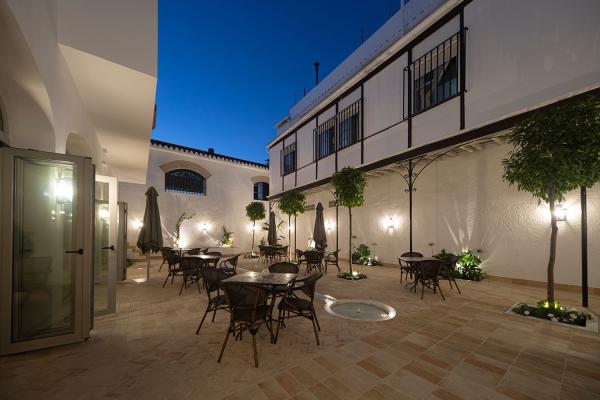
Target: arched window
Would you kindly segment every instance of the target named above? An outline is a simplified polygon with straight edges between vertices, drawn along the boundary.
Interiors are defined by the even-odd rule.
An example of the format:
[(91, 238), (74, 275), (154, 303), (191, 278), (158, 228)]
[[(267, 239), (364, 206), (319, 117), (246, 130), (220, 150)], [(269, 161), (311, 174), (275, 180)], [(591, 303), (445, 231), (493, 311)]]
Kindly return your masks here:
[(254, 199), (257, 200), (266, 200), (269, 195), (269, 184), (264, 182), (258, 182), (254, 184)]
[(199, 174), (193, 171), (185, 169), (177, 169), (166, 173), (165, 176), (165, 191), (185, 194), (206, 195), (206, 179)]

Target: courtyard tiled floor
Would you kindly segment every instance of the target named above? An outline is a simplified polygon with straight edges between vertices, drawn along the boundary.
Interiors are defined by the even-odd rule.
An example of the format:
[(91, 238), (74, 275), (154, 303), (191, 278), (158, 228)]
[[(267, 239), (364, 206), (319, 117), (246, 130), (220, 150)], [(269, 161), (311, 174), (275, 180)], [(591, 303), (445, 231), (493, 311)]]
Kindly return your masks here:
[[(504, 314), (505, 309), (517, 301), (535, 301), (544, 296), (544, 289), (487, 281), (476, 283), (461, 282), (462, 296), (442, 283), (448, 301), (443, 302), (439, 296), (427, 292), (423, 301), (399, 284), (398, 271), (390, 268), (378, 267), (365, 270), (370, 278), (360, 282), (339, 281), (332, 272), (319, 282), (318, 292), (340, 298), (358, 298), (382, 301), (397, 309), (396, 319), (383, 322), (358, 322), (333, 318), (319, 307), (321, 346), (316, 346), (310, 321), (298, 319), (289, 322), (276, 345), (271, 345), (265, 328), (259, 334), (259, 368), (253, 368), (251, 340), (247, 334), (242, 341), (230, 341), (220, 365), (216, 361), (227, 327), (228, 313), (217, 314), (215, 323), (206, 322), (198, 336), (194, 334), (206, 303), (205, 293), (200, 294), (192, 287), (178, 297), (179, 284), (160, 288), (165, 272), (153, 269), (150, 283), (121, 282), (118, 286), (118, 313), (96, 319), (92, 337), (88, 342), (24, 354), (0, 358), (0, 398), (5, 399), (292, 399), (524, 399), (600, 399), (600, 337), (585, 332)], [(557, 297), (567, 304), (578, 305), (578, 293), (559, 292)], [(591, 296), (591, 309), (600, 310), (600, 296)], [(262, 269), (264, 265), (243, 264), (243, 268)], [(133, 269), (130, 277), (142, 276), (144, 271)]]

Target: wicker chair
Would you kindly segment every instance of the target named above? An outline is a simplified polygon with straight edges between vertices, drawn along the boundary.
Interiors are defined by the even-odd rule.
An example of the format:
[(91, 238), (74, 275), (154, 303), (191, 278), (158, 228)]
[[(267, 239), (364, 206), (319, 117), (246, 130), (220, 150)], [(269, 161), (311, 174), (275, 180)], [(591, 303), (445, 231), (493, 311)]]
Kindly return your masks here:
[(263, 245), (258, 245), (259, 251), (259, 262), (267, 262), (268, 260), (268, 254), (267, 247)]
[(421, 300), (423, 297), (425, 287), (431, 288), (435, 294), (439, 288), (439, 293), (445, 302), (445, 298), (441, 289), (438, 278), (440, 274), (443, 264), (440, 260), (429, 260), (425, 261), (422, 261), (416, 264), (416, 281), (411, 290), (416, 291), (417, 286), (420, 284), (422, 288), (421, 291)]
[(324, 262), (325, 272), (327, 272), (328, 266), (329, 265), (335, 265), (339, 273), (340, 272), (339, 261), (338, 257), (340, 249), (337, 249), (337, 250), (327, 253), (324, 258)]
[(159, 272), (161, 271), (164, 264), (167, 263), (167, 258), (169, 253), (172, 253), (172, 247), (162, 247), (161, 250), (161, 254), (163, 258), (163, 260), (159, 268)]
[(183, 290), (183, 289), (188, 287), (188, 283), (191, 284), (196, 283), (199, 293), (201, 293), (201, 288), (199, 283), (200, 277), (200, 259), (192, 257), (182, 257), (179, 264), (183, 279), (182, 285), (179, 292), (180, 296)]
[(223, 270), (224, 272), (230, 276), (237, 275), (237, 270), (236, 272), (239, 256), (240, 255), (235, 255), (235, 256), (228, 258), (219, 262), (219, 269)]
[(264, 288), (237, 282), (223, 282), (222, 286), (224, 290), (228, 305), (230, 306), (230, 323), (219, 355), (218, 362), (220, 363), (230, 335), (233, 334), (236, 339), (242, 337), (242, 333), (247, 330), (252, 336), (253, 350), (255, 367), (258, 367), (258, 363), (256, 341), (256, 335), (260, 326), (264, 323), (267, 327), (271, 335), (271, 342), (275, 340), (270, 326), (268, 322), (270, 311), (270, 307), (266, 302), (268, 297), (268, 293)]
[(323, 268), (323, 259), (324, 253), (321, 251), (315, 250), (305, 251), (304, 253), (306, 261), (306, 272), (307, 274), (315, 270), (322, 272)]
[[(407, 280), (410, 274), (410, 276), (411, 280), (413, 276), (413, 266), (409, 263), (404, 263), (400, 260), (399, 259), (400, 269), (400, 282), (404, 281), (403, 280), (403, 274), (406, 274), (406, 278)], [(406, 252), (400, 255), (400, 257), (423, 257), (423, 254), (422, 254), (418, 252)]]
[(295, 250), (296, 256), (296, 261), (299, 266), (301, 266), (304, 262), (304, 264), (306, 263), (306, 259), (303, 251), (299, 249), (297, 249)]
[(272, 273), (292, 273), (297, 274), (299, 271), (299, 266), (300, 265), (289, 262), (278, 262), (274, 264), (273, 264), (268, 267), (269, 272)]
[[(323, 276), (323, 272), (318, 272), (309, 276), (303, 281), (303, 285), (298, 288), (295, 287), (295, 280), (288, 285), (288, 292), (278, 304), (278, 319), (277, 330), (275, 336), (275, 344), (277, 341), (280, 329), (284, 324), (284, 320), (295, 317), (303, 317), (311, 320), (317, 344), (320, 345), (319, 337), (317, 331), (321, 331), (314, 306), (314, 299), (316, 284), (319, 279)], [(300, 298), (296, 293), (301, 292), (305, 295)]]
[(290, 246), (283, 246), (275, 249), (273, 256), (273, 262), (276, 258), (279, 262), (280, 261), (284, 260), (289, 261), (288, 251), (289, 247)]
[(201, 253), (202, 249), (200, 248), (194, 248), (190, 250), (185, 254), (190, 255), (199, 255)]
[[(209, 312), (213, 311), (212, 322), (214, 322), (217, 310), (228, 310), (229, 308), (225, 295), (221, 293), (221, 282), (230, 276), (225, 270), (212, 268), (201, 268), (201, 274), (203, 281), (203, 285), (206, 291), (208, 298), (208, 302), (207, 307), (195, 334), (198, 335), (201, 328), (206, 317)], [(217, 295), (214, 295), (215, 291)]]
[(219, 259), (215, 259), (213, 262), (213, 266), (216, 268), (218, 264), (220, 258), (223, 254), (221, 252), (215, 251), (208, 251), (204, 254), (214, 256), (218, 256), (219, 258)]
[(175, 252), (171, 250), (167, 253), (167, 257), (166, 255), (169, 270), (168, 274), (162, 286), (163, 289), (170, 277), (171, 279), (171, 284), (173, 284), (174, 277), (183, 275), (179, 265), (181, 257)]
[(454, 272), (456, 267), (456, 263), (459, 257), (453, 254), (449, 253), (446, 259), (442, 261), (443, 265), (440, 271), (439, 277), (448, 280), (451, 290), (453, 287), (453, 282), (460, 295), (461, 293), (459, 286), (454, 277)]

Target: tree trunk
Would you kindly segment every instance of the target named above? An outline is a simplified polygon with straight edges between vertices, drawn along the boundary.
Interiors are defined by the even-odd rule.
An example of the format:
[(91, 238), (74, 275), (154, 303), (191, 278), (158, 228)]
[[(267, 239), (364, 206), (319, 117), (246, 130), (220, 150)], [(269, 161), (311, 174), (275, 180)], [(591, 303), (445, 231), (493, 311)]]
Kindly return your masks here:
[(293, 256), (294, 254), (294, 259), (296, 258), (297, 240), (297, 218), (295, 214), (294, 223), (294, 251)]
[(547, 289), (547, 298), (550, 308), (554, 307), (555, 298), (554, 293), (554, 266), (555, 264), (556, 252), (557, 234), (558, 230), (555, 212), (555, 202), (554, 195), (550, 193), (549, 200), (549, 204), (551, 216), (551, 229), (550, 252), (547, 271), (548, 276)]
[(291, 215), (292, 214), (288, 215), (288, 258), (290, 258), (291, 240)]
[(253, 221), (252, 236), (252, 242), (251, 255), (254, 256), (254, 249), (255, 231), (255, 221)]
[(348, 207), (349, 215), (349, 250), (348, 248), (349, 254), (349, 268), (351, 275), (353, 271), (352, 266), (352, 218), (351, 207)]

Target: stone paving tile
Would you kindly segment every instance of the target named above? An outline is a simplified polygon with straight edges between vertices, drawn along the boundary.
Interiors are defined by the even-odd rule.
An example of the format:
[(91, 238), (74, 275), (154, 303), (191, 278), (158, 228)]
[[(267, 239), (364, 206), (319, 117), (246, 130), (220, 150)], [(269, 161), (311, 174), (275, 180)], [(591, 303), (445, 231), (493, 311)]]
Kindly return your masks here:
[[(426, 293), (424, 300), (399, 284), (396, 270), (389, 268), (368, 269), (369, 279), (358, 283), (338, 280), (333, 273), (325, 276), (318, 284), (318, 292), (341, 298), (361, 298), (382, 301), (396, 308), (397, 318), (386, 322), (369, 323), (333, 318), (318, 307), (321, 345), (317, 347), (310, 321), (300, 319), (290, 320), (276, 345), (271, 344), (267, 330), (262, 327), (257, 336), (260, 368), (254, 368), (250, 337), (229, 341), (221, 364), (216, 362), (227, 328), (228, 316), (224, 311), (216, 314), (215, 322), (206, 321), (199, 335), (194, 334), (206, 305), (206, 295), (191, 287), (178, 296), (180, 282), (161, 288), (165, 274), (153, 266), (149, 283), (137, 283), (131, 280), (118, 283), (118, 313), (95, 319), (92, 336), (88, 342), (0, 358), (0, 399), (215, 399), (380, 400), (424, 399), (441, 400), (476, 399), (514, 400), (529, 399), (600, 399), (600, 339), (597, 335), (504, 314), (504, 310), (517, 301), (534, 301), (544, 296), (544, 289), (513, 285), (494, 281), (460, 282), (462, 295), (444, 286), (445, 302), (437, 295)], [(563, 304), (578, 304), (578, 294), (558, 291)], [(241, 267), (260, 271), (265, 265), (243, 261)], [(129, 278), (141, 277), (146, 270), (133, 267)], [(600, 296), (591, 296), (592, 309), (599, 309)]]

